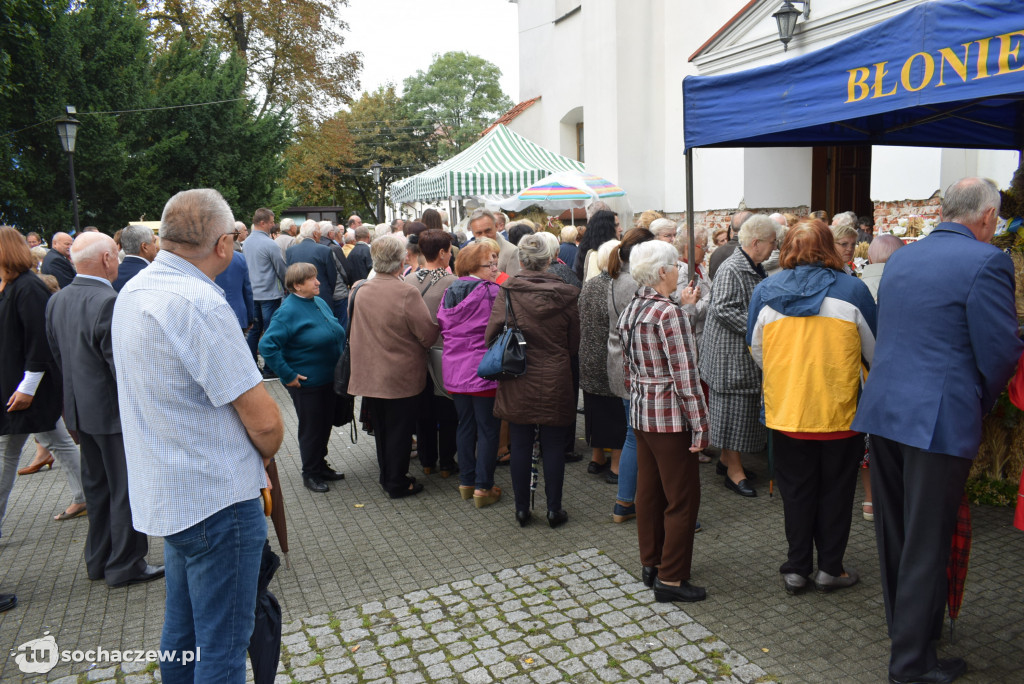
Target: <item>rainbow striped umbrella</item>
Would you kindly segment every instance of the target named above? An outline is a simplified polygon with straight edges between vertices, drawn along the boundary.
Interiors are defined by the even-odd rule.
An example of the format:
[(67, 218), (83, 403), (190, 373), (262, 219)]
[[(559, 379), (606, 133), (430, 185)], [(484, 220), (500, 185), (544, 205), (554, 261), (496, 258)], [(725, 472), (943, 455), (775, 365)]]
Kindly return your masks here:
[(595, 200), (622, 196), (626, 194), (623, 189), (606, 179), (596, 175), (584, 173), (563, 171), (549, 175), (516, 195), (514, 199), (518, 202), (530, 204), (552, 203), (556, 204), (581, 206)]

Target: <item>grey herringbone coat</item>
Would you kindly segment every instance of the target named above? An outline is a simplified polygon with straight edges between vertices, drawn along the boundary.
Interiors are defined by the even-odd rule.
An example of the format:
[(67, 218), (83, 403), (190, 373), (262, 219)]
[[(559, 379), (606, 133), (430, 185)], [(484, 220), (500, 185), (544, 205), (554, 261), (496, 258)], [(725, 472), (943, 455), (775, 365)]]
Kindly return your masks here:
[(761, 371), (754, 362), (745, 342), (749, 304), (755, 287), (763, 278), (743, 251), (737, 248), (720, 266), (713, 281), (711, 300), (700, 344), (698, 367), (701, 378), (717, 393), (759, 394), (761, 390)]

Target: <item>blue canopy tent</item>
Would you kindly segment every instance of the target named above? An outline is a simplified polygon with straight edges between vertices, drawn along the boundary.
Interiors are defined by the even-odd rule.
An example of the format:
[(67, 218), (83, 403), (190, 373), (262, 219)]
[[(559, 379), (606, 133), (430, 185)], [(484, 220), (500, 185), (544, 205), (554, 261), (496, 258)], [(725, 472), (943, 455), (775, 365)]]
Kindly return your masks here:
[[(693, 147), (780, 147), (860, 144), (1024, 150), (1024, 16), (1020, 3), (1003, 0), (932, 0), (821, 50), (767, 66), (719, 76), (690, 76), (683, 81), (688, 223), (693, 226)], [(747, 111), (720, 105), (740, 93), (759, 108), (755, 117)]]

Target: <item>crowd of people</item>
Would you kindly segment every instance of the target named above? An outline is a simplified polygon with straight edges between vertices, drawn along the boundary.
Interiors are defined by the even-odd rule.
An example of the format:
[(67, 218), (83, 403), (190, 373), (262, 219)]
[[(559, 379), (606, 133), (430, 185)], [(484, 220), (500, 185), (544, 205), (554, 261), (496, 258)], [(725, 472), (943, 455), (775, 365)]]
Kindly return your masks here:
[[(659, 602), (704, 600), (707, 591), (691, 581), (701, 493), (699, 464), (713, 462), (728, 491), (755, 498), (755, 476), (741, 458), (772, 445), (789, 549), (779, 570), (785, 592), (842, 590), (858, 583), (858, 572), (844, 564), (859, 470), (865, 485), (864, 517), (875, 522), (892, 650), (891, 681), (952, 681), (966, 669), (962, 659), (938, 660), (931, 637), (940, 624), (954, 515), (980, 435), (980, 420), (1012, 373), (1024, 346), (1018, 338), (1010, 260), (991, 244), (1000, 197), (992, 182), (968, 177), (945, 191), (942, 224), (911, 248), (846, 213), (827, 224), (820, 217), (736, 212), (724, 231), (688, 226), (649, 210), (624, 232), (620, 216), (596, 202), (585, 226), (563, 228), (558, 236), (533, 223), (477, 208), (454, 233), (440, 211), (369, 228), (354, 214), (343, 228), (327, 222), (276, 220), (269, 208), (255, 211), (249, 232), (215, 190), (188, 190), (172, 197), (164, 209), (159, 237), (143, 226), (128, 226), (114, 238), (95, 231), (54, 235), (44, 255), (40, 235), (0, 226), (0, 386), (9, 409), (0, 415), (0, 516), (4, 511), (25, 442), (34, 434), (38, 450), (23, 475), (62, 461), (74, 499), (58, 520), (89, 516), (85, 560), (90, 578), (121, 586), (167, 577), (167, 606), (162, 649), (202, 648), (202, 663), (161, 663), (165, 680), (243, 670), (266, 531), (261, 490), (284, 435), (281, 414), (263, 381), (278, 378), (294, 403), (303, 485), (319, 495), (345, 476), (329, 464), (331, 426), (358, 419), (375, 440), (380, 486), (394, 500), (425, 490), (409, 470), (417, 459), (424, 475), (457, 476), (459, 497), (482, 509), (503, 499), (494, 474), (507, 452), (516, 524), (531, 525), (537, 480), (543, 480), (545, 518), (552, 529), (567, 524), (562, 492), (566, 462), (576, 461), (575, 434), (580, 392), (590, 472), (616, 485), (613, 522), (636, 520), (642, 579)], [(490, 344), (511, 327), (525, 342), (525, 370), (495, 378), (476, 372)], [(343, 357), (350, 369), (346, 394), (362, 398), (358, 416), (344, 416), (346, 401), (334, 390)], [(166, 568), (147, 564), (147, 535), (164, 537)], [(871, 263), (858, 278), (851, 268), (854, 247), (863, 240)], [(3, 594), (0, 609), (13, 608), (17, 598)], [(904, 355), (906, 340), (915, 340), (917, 354)], [(160, 353), (137, 354), (142, 343)]]

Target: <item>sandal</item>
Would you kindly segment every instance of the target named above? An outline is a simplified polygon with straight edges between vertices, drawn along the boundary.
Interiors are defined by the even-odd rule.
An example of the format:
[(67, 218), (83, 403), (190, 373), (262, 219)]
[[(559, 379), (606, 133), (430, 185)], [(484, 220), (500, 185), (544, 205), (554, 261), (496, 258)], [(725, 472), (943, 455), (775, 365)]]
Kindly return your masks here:
[(498, 457), (496, 463), (497, 466), (505, 466), (509, 465), (511, 458), (510, 451), (503, 451), (498, 453)]
[(474, 490), (473, 498), (476, 508), (482, 508), (493, 504), (500, 500), (502, 492), (499, 486), (494, 486), (488, 490), (479, 490), (484, 492), (484, 494), (476, 494)]
[(699, 463), (710, 463), (713, 458), (702, 451), (698, 453), (698, 459)]
[[(63, 521), (87, 515), (87, 507), (83, 504), (73, 504), (63, 512), (54, 517), (54, 521)], [(73, 512), (71, 511), (76, 506), (80, 506), (82, 507)]]
[(869, 501), (864, 501), (866, 502), (862, 502), (862, 514), (864, 519), (868, 521), (874, 521), (873, 503)]

